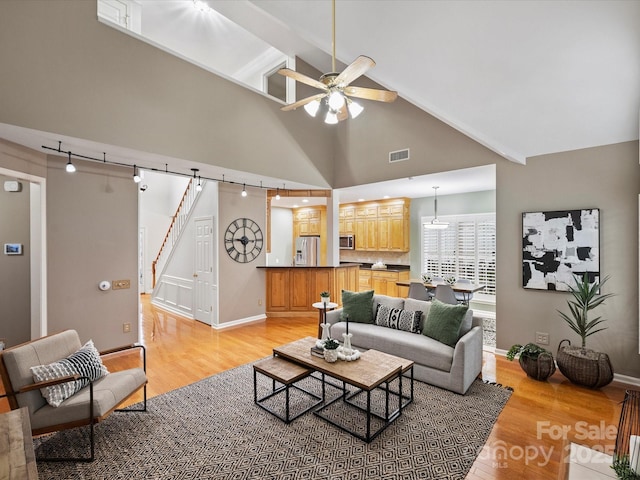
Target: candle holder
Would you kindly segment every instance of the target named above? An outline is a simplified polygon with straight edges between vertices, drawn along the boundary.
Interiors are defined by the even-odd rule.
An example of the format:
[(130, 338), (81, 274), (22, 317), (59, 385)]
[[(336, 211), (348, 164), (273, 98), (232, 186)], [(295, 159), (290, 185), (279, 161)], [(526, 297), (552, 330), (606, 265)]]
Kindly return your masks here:
[(353, 350), (351, 346), (351, 342), (352, 334), (346, 333), (342, 333), (343, 339), (343, 345), (342, 350), (345, 356), (349, 356), (353, 354)]
[(623, 402), (617, 434), (613, 458), (613, 468), (620, 479), (640, 479), (640, 391), (627, 390)]
[(316, 342), (316, 346), (319, 348), (324, 348), (324, 345), (327, 339), (331, 338), (330, 331), (331, 324), (327, 323), (321, 323), (320, 326), (322, 328), (322, 332), (321, 339), (320, 339)]

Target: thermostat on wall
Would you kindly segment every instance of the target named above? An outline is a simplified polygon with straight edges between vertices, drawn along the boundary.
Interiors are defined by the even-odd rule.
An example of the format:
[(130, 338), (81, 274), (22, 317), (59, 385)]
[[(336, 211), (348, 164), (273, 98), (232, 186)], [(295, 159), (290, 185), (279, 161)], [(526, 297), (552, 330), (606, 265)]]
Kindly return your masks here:
[(7, 192), (17, 192), (21, 191), (21, 187), (22, 187), (21, 183), (17, 181), (5, 181), (4, 184), (4, 190)]

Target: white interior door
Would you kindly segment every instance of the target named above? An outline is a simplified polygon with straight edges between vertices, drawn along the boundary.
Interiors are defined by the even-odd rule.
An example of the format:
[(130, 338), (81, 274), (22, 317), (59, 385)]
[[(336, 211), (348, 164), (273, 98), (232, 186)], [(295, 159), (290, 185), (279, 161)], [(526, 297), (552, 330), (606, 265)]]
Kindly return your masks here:
[(213, 324), (214, 307), (214, 262), (213, 219), (210, 217), (195, 219), (195, 261), (194, 284), (195, 306), (194, 304), (195, 319), (204, 323), (211, 325)]

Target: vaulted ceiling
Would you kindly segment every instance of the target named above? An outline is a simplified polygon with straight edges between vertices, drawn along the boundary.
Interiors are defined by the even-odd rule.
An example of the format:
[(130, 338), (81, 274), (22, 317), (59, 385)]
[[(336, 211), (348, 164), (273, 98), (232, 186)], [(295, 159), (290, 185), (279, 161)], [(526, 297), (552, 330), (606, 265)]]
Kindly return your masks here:
[[(346, 65), (363, 53), (378, 62), (366, 75), (423, 109), (511, 160), (524, 163), (527, 157), (638, 139), (640, 94), (640, 1), (580, 1), (394, 0), (336, 0), (336, 57)], [(299, 56), (322, 72), (331, 71), (332, 6), (330, 0), (257, 0), (251, 1), (207, 0), (211, 7), (287, 54)]]

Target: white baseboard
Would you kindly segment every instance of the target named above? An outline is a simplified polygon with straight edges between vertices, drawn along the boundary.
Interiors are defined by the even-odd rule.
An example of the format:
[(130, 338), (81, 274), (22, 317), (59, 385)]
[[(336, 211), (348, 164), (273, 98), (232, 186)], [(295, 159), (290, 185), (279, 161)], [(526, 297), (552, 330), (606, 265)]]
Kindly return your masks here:
[(266, 314), (261, 314), (259, 315), (253, 316), (222, 323), (217, 325), (212, 325), (212, 328), (219, 330), (249, 323), (253, 323), (266, 320)]

